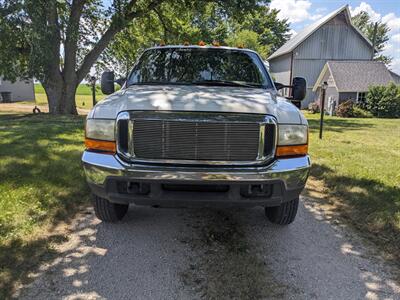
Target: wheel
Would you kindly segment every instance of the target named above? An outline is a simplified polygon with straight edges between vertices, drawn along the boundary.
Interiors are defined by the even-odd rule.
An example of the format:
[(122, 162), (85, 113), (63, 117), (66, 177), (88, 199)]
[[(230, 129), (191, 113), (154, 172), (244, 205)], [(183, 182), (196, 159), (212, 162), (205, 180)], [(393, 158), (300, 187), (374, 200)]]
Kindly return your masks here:
[(299, 197), (288, 202), (283, 203), (279, 206), (273, 207), (266, 207), (265, 210), (266, 217), (273, 223), (281, 225), (287, 225), (293, 222), (295, 219), (297, 213), (299, 201)]
[(127, 204), (120, 204), (112, 203), (106, 199), (93, 195), (93, 204), (96, 216), (101, 220), (105, 222), (116, 222), (120, 220), (124, 217), (128, 210), (129, 205)]

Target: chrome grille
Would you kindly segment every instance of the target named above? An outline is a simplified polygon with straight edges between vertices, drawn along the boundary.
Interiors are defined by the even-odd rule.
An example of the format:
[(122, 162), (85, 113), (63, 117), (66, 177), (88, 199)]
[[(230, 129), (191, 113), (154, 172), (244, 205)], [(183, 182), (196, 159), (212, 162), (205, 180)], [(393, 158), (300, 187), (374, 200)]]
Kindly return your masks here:
[(117, 118), (117, 150), (119, 157), (128, 162), (147, 163), (195, 164), (204, 165), (255, 165), (271, 161), (275, 154), (277, 129), (275, 119), (269, 116), (254, 114), (200, 112), (174, 112), (152, 111), (126, 111), (120, 113)]
[(260, 127), (260, 123), (230, 122), (221, 122), (165, 120), (156, 120), (138, 119), (133, 121), (133, 136), (134, 154), (136, 158), (145, 159), (199, 160), (210, 161), (253, 161), (257, 159), (259, 149)]

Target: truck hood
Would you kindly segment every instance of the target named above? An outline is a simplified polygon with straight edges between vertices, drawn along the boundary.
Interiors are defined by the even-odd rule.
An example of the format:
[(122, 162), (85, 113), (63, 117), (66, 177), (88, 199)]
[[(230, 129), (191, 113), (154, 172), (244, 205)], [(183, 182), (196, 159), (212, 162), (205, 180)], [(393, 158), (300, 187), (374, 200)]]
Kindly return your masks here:
[(121, 90), (109, 96), (105, 99), (97, 104), (88, 117), (101, 118), (107, 118), (112, 119), (116, 118), (119, 112), (129, 110), (176, 111), (195, 111), (245, 113), (266, 114), (271, 115), (276, 117), (279, 123), (302, 123), (302, 117), (297, 108), (283, 98), (276, 95), (264, 89), (235, 87), (222, 87), (174, 85), (135, 85), (125, 89)]

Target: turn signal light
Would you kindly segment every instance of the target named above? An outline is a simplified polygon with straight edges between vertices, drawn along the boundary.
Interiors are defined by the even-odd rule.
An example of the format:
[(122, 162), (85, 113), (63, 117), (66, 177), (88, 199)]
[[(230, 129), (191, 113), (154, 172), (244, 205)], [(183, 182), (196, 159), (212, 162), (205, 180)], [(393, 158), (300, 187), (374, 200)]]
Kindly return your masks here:
[(277, 148), (276, 155), (277, 157), (298, 156), (303, 156), (308, 154), (308, 146), (306, 143), (305, 145), (301, 145), (283, 146), (278, 146)]
[(116, 143), (113, 141), (105, 141), (90, 139), (86, 138), (85, 141), (85, 145), (87, 150), (92, 150), (105, 152), (114, 154), (116, 151)]

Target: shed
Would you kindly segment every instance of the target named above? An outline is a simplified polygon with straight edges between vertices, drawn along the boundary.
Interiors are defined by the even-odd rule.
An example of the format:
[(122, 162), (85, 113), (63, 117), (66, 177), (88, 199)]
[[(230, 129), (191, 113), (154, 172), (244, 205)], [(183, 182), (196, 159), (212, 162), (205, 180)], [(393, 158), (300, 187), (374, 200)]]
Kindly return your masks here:
[(14, 82), (9, 81), (5, 80), (1, 77), (0, 78), (0, 102), (2, 102), (1, 93), (2, 92), (11, 92), (12, 96), (12, 101), (34, 101), (35, 99), (34, 84), (33, 79), (18, 79)]

